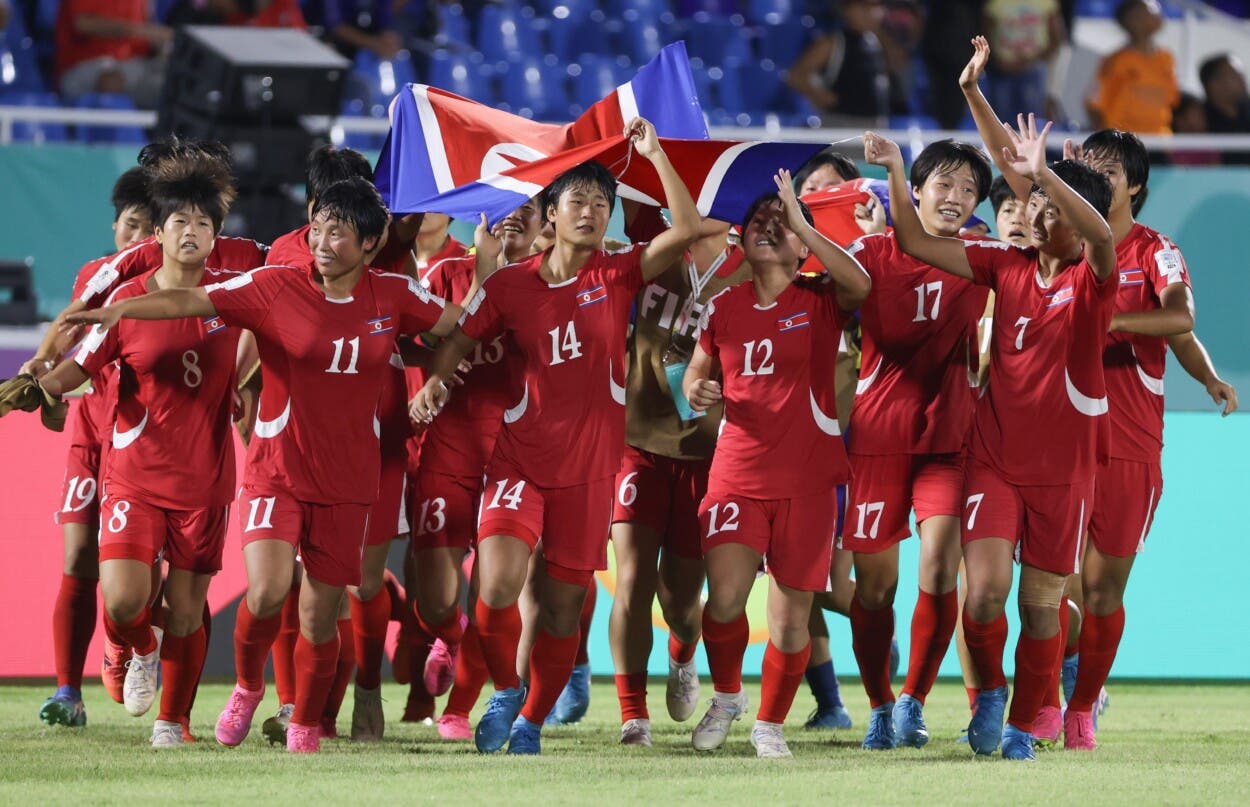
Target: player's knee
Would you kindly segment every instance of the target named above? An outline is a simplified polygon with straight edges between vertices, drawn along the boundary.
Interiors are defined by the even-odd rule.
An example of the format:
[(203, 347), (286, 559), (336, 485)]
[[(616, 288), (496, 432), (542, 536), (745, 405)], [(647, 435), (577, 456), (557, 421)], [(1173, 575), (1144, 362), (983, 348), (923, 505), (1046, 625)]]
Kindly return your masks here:
[(380, 593), (382, 588), (382, 580), (380, 575), (376, 580), (371, 579), (367, 580), (362, 578), (361, 584), (354, 589), (353, 596), (364, 603), (370, 601)]
[(1021, 631), (1033, 638), (1048, 638), (1054, 635), (1059, 629), (1059, 615), (1058, 608), (1050, 605), (1020, 603)]
[(965, 604), (966, 611), (977, 622), (986, 623), (998, 618), (1004, 611), (1007, 595), (1007, 591), (988, 587), (975, 589), (970, 586)]
[(131, 623), (138, 617), (147, 604), (146, 596), (138, 592), (113, 592), (105, 590), (103, 599), (105, 610), (112, 621), (118, 625)]
[(1099, 586), (1093, 587), (1086, 586), (1085, 595), (1085, 609), (1089, 612), (1101, 615), (1109, 614), (1121, 607), (1123, 600), (1123, 590), (1118, 586), (1104, 584)]
[(202, 622), (203, 608), (192, 609), (170, 609), (166, 617), (166, 631), (175, 636), (187, 636), (196, 631)]
[(287, 595), (290, 590), (289, 581), (259, 581), (254, 584), (250, 583), (246, 595), (246, 600), (249, 611), (257, 618), (267, 618), (279, 612), (284, 605)]
[(879, 610), (893, 605), (894, 600), (897, 589), (897, 578), (893, 583), (887, 584), (882, 581), (876, 581), (866, 580), (856, 586), (855, 597), (866, 610)]

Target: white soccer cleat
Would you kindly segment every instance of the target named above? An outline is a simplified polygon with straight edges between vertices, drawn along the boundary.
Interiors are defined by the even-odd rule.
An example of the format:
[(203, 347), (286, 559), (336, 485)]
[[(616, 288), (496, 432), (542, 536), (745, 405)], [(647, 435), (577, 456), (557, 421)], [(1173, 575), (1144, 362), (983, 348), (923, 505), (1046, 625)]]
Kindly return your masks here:
[(734, 694), (714, 693), (709, 709), (692, 733), (692, 744), (695, 749), (701, 751), (712, 751), (721, 747), (725, 741), (732, 723), (740, 718), (747, 708), (748, 700), (744, 690)]
[(651, 726), (649, 719), (641, 719), (635, 718), (627, 721), (622, 725), (620, 737), (620, 744), (628, 746), (652, 747)]
[(666, 702), (668, 713), (674, 721), (683, 722), (689, 719), (697, 708), (700, 690), (700, 684), (697, 671), (696, 663), (693, 659), (683, 665), (670, 659), (666, 691)]
[(180, 747), (183, 743), (182, 728), (180, 723), (170, 721), (156, 720), (150, 741), (153, 748), (159, 749)]
[(155, 700), (160, 682), (160, 650), (163, 637), (163, 629), (152, 627), (156, 642), (155, 650), (145, 656), (134, 654), (126, 664), (127, 670), (123, 688), (123, 704), (127, 712), (133, 716), (142, 716), (150, 709)]
[(758, 758), (764, 759), (791, 758), (792, 754), (784, 738), (782, 725), (756, 720), (750, 734), (750, 743), (756, 751)]

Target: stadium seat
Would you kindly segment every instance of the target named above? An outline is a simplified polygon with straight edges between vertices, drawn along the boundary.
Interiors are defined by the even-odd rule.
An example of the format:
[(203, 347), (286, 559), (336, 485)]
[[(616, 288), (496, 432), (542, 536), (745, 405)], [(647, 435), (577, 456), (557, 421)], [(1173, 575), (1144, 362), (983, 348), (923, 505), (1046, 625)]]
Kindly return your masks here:
[(554, 16), (544, 21), (547, 35), (548, 48), (543, 52), (552, 54), (562, 63), (577, 61), (579, 55), (585, 50), (588, 43), (602, 43), (605, 38), (602, 33), (603, 23), (595, 23), (587, 16), (579, 16), (571, 14), (561, 17)]
[[(68, 127), (60, 123), (32, 122), (18, 121), (13, 124), (12, 136), (14, 142), (64, 142), (69, 140)], [(59, 98), (55, 93), (45, 92), (0, 92), (0, 104), (17, 106), (58, 108), (62, 105)]]
[[(89, 143), (144, 143), (147, 139), (142, 128), (135, 126), (101, 125), (97, 126), (87, 125), (78, 125), (76, 129), (78, 141)], [(86, 109), (117, 110), (132, 110), (136, 108), (131, 98), (125, 95), (109, 93), (89, 93), (75, 99), (75, 107)]]
[(61, 0), (37, 0), (35, 23), (36, 30), (50, 31), (54, 30)]
[(813, 30), (801, 19), (792, 19), (779, 24), (766, 23), (758, 27), (755, 42), (756, 55), (761, 60), (771, 60), (777, 68), (787, 68), (796, 60), (805, 47)]
[(563, 71), (553, 58), (545, 62), (534, 57), (511, 63), (501, 77), (501, 99), (512, 112), (537, 120), (558, 120), (566, 114), (569, 102)]
[(368, 90), (373, 101), (387, 103), (405, 84), (418, 82), (409, 51), (400, 51), (394, 60), (381, 60), (375, 53), (361, 48), (356, 55), (354, 73)]
[(28, 35), (23, 23), (20, 9), (14, 9), (10, 16), (8, 25), (0, 39), (0, 88), (15, 92), (42, 92), (46, 89), (44, 81), (38, 65), (37, 44), (32, 37)]
[(630, 21), (641, 19), (659, 19), (663, 17), (673, 18), (671, 4), (666, 0), (608, 0), (604, 10), (608, 16)]
[(749, 46), (747, 38), (748, 33), (740, 16), (736, 15), (730, 18), (714, 17), (705, 13), (698, 13), (688, 22), (685, 29), (685, 37), (689, 54), (693, 58), (700, 58), (706, 66), (722, 65), (726, 60), (748, 61), (750, 57)]
[(573, 101), (584, 109), (596, 102), (615, 90), (618, 85), (618, 68), (610, 57), (585, 54), (577, 63), (570, 65), (569, 71), (573, 79)]
[(753, 24), (767, 24), (776, 25), (788, 20), (797, 19), (800, 11), (799, 4), (790, 0), (747, 0), (746, 7), (746, 19)]
[(500, 59), (516, 59), (541, 52), (541, 45), (534, 21), (534, 12), (530, 7), (513, 8), (504, 6), (488, 5), (481, 12), (478, 20), (477, 45), (488, 61)]
[(484, 103), (490, 103), (493, 99), (490, 86), (490, 68), (461, 54), (452, 54), (445, 51), (437, 51), (430, 58), (428, 84)]
[(794, 108), (792, 93), (785, 84), (783, 72), (777, 69), (768, 69), (754, 63), (750, 62), (737, 65), (730, 63), (725, 66), (726, 73), (738, 72), (738, 84), (741, 90), (742, 109), (756, 117), (762, 117), (768, 113), (782, 114), (791, 112)]
[(438, 47), (457, 49), (471, 47), (470, 22), (462, 5), (457, 3), (443, 4), (439, 3), (437, 7), (438, 30), (433, 39)]
[(656, 55), (666, 43), (658, 26), (654, 21), (624, 22), (620, 34), (621, 50), (630, 57), (635, 64), (644, 64)]

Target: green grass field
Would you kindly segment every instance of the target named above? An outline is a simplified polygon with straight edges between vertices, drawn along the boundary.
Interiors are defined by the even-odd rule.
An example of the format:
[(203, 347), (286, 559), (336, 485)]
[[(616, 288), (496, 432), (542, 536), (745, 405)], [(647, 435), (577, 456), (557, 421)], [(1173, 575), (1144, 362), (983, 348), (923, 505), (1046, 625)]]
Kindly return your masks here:
[[(650, 684), (655, 748), (622, 748), (616, 743), (619, 723), (614, 689), (606, 682), (594, 685), (590, 715), (579, 725), (545, 731), (543, 758), (481, 757), (466, 743), (441, 742), (434, 727), (391, 722), (383, 743), (365, 746), (342, 740), (324, 742), (318, 757), (293, 757), (262, 742), (258, 725), (242, 747), (228, 750), (212, 741), (212, 722), (229, 692), (224, 684), (205, 685), (200, 691), (193, 727), (201, 743), (156, 753), (146, 743), (155, 713), (132, 719), (96, 685), (85, 690), (89, 722), (85, 729), (48, 728), (35, 715), (50, 686), (0, 686), (0, 804), (229, 803), (238, 804), (393, 804), (446, 800), (451, 804), (678, 804), (927, 803), (1004, 804), (1245, 804), (1250, 800), (1250, 685), (1112, 684), (1112, 705), (1101, 722), (1101, 748), (1093, 754), (1046, 752), (1033, 764), (977, 759), (954, 740), (967, 718), (962, 687), (942, 682), (930, 697), (927, 718), (933, 738), (925, 749), (870, 754), (858, 748), (867, 709), (855, 681), (843, 681), (857, 728), (839, 734), (806, 732), (800, 727), (811, 697), (801, 691), (787, 731), (794, 760), (757, 761), (747, 742), (748, 722), (738, 723), (724, 750), (700, 756), (689, 747), (690, 724), (673, 724), (663, 712), (663, 680)], [(403, 705), (400, 687), (389, 683), (388, 719), (398, 720)], [(345, 733), (350, 722), (351, 691), (338, 725)], [(267, 716), (273, 708), (272, 694), (257, 716)], [(754, 705), (759, 685), (748, 685)]]

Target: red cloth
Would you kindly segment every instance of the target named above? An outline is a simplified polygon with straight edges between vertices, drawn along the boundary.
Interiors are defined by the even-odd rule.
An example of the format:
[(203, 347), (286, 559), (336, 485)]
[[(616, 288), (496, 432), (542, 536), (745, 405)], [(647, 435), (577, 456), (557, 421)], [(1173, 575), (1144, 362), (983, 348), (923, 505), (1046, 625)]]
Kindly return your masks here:
[(703, 614), (702, 623), (704, 643), (715, 692), (725, 694), (734, 694), (741, 691), (742, 660), (749, 640), (749, 623), (745, 613), (731, 622), (721, 623), (712, 620), (705, 609)]
[(573, 668), (580, 636), (580, 631), (564, 637), (556, 637), (545, 630), (539, 629), (530, 657), (530, 685), (525, 705), (520, 714), (532, 723), (541, 725), (546, 718), (568, 682)]
[(81, 62), (106, 56), (121, 60), (147, 57), (151, 50), (149, 43), (141, 37), (97, 37), (80, 34), (75, 29), (75, 19), (84, 15), (92, 15), (139, 24), (150, 23), (148, 11), (149, 3), (144, 0), (61, 0), (55, 25), (56, 69), (58, 76)]
[(945, 594), (935, 596), (920, 589), (911, 624), (911, 639), (907, 677), (902, 692), (910, 695), (923, 704), (936, 679), (941, 662), (946, 653), (955, 629), (959, 611), (957, 591), (953, 590)]
[(178, 636), (168, 633), (164, 637), (161, 650), (162, 676), (162, 687), (158, 720), (178, 722), (189, 713), (207, 652), (207, 634), (202, 624), (196, 631), (186, 636)]

